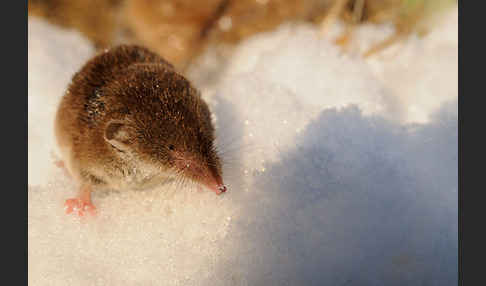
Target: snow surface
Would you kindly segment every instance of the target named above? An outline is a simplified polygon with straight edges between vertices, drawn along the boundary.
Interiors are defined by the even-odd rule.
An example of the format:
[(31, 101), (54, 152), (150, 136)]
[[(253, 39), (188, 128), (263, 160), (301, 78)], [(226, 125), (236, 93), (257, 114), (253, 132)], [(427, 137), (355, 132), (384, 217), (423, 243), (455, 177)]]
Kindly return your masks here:
[[(425, 38), (412, 38), (366, 60), (358, 56), (358, 50), (392, 33), (389, 26), (366, 26), (359, 28), (349, 53), (344, 53), (311, 27), (299, 24), (285, 25), (273, 32), (254, 36), (241, 44), (222, 67), (209, 51), (189, 74), (202, 90), (214, 114), (218, 138), (217, 143), (223, 154), (225, 178), (230, 190), (223, 195), (166, 185), (145, 191), (94, 193), (94, 200), (99, 215), (82, 219), (65, 215), (62, 205), (65, 199), (76, 195), (76, 186), (53, 163), (56, 149), (52, 135), (52, 125), (57, 104), (71, 76), (94, 51), (89, 43), (75, 32), (63, 30), (34, 18), (29, 18), (29, 127), (28, 253), (30, 285), (457, 285), (457, 182), (458, 129), (457, 116), (457, 9), (449, 14), (445, 22)], [(206, 84), (208, 68), (218, 70), (218, 75)]]

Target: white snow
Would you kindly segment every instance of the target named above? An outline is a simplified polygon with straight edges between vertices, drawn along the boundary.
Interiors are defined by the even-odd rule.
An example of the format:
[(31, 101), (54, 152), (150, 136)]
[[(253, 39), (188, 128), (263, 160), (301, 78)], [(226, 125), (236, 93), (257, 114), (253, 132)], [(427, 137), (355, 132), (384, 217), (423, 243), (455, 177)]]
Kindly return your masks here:
[[(76, 186), (53, 163), (51, 152), (55, 152), (52, 125), (57, 104), (71, 76), (94, 51), (89, 43), (75, 32), (60, 29), (35, 18), (29, 18), (29, 157), (28, 232), (29, 283), (33, 285), (455, 285), (457, 280), (457, 142), (457, 74), (457, 9), (450, 12), (445, 21), (425, 38), (412, 37), (369, 59), (362, 59), (358, 54), (365, 47), (390, 34), (390, 26), (365, 26), (358, 29), (349, 53), (344, 53), (311, 27), (301, 24), (287, 24), (273, 32), (257, 35), (243, 42), (223, 65), (209, 52), (189, 74), (201, 89), (213, 112), (218, 136), (217, 143), (223, 154), (225, 178), (230, 190), (223, 197), (190, 188), (164, 185), (147, 191), (96, 193), (94, 199), (99, 215), (81, 219), (63, 214), (63, 201), (76, 194)], [(218, 70), (213, 79), (206, 81), (209, 69)]]

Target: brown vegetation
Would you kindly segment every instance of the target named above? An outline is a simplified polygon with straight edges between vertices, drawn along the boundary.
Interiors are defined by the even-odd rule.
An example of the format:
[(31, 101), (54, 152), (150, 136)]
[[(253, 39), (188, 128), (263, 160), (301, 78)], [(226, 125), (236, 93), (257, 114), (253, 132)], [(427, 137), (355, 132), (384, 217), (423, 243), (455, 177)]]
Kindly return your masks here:
[[(233, 44), (253, 34), (270, 30), (287, 21), (306, 21), (320, 25), (324, 32), (337, 19), (344, 20), (348, 27), (343, 35), (336, 42), (344, 47), (352, 35), (352, 27), (363, 22), (393, 22), (397, 28), (397, 34), (372, 48), (367, 55), (375, 53), (413, 31), (417, 31), (417, 25), (426, 13), (426, 4), (434, 3), (453, 2), (449, 0), (436, 0), (432, 1), (418, 0), (259, 0), (207, 0), (203, 1), (183, 0), (28, 0), (29, 14), (43, 17), (54, 23), (62, 26), (76, 29), (90, 39), (100, 48), (122, 43), (134, 43), (145, 46), (171, 61), (178, 68), (184, 67), (191, 59), (202, 51), (208, 43), (213, 42)], [(423, 28), (418, 32), (426, 32)]]

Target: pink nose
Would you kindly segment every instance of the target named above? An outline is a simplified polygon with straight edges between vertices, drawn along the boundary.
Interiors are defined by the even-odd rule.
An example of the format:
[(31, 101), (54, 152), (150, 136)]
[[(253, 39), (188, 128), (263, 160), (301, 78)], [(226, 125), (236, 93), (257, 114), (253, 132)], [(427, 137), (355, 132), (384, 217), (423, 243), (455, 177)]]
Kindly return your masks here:
[(223, 184), (218, 184), (220, 185), (213, 185), (209, 187), (212, 190), (218, 195), (219, 195), (226, 192), (227, 191), (227, 187)]
[(219, 191), (221, 191), (223, 193), (227, 191), (227, 187), (225, 185), (222, 185), (218, 186)]

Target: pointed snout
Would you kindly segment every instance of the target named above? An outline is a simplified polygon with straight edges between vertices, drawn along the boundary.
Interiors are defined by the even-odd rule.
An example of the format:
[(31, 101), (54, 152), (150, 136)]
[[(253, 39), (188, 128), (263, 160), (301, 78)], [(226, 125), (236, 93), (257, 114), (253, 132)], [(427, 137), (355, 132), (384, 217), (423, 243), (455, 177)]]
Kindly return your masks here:
[(175, 167), (180, 170), (184, 174), (201, 185), (213, 191), (218, 195), (219, 195), (227, 191), (227, 188), (223, 182), (221, 170), (217, 168), (217, 164), (213, 163), (208, 163), (203, 159), (197, 159), (198, 157), (193, 156), (189, 154), (173, 152), (173, 155), (175, 159)]

